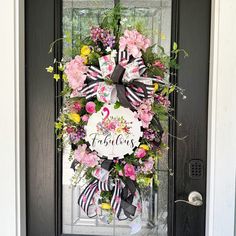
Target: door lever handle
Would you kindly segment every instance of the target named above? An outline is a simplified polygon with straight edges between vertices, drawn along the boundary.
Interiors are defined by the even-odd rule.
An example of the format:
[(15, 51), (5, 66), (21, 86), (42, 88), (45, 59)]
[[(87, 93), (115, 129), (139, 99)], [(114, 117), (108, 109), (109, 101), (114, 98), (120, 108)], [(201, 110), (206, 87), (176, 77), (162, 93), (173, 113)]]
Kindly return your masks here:
[(198, 207), (203, 205), (203, 200), (202, 196), (199, 192), (195, 191), (193, 191), (189, 193), (188, 197), (188, 201), (186, 200), (181, 200), (183, 199), (177, 200), (175, 200), (175, 203), (181, 202), (186, 203), (193, 206)]

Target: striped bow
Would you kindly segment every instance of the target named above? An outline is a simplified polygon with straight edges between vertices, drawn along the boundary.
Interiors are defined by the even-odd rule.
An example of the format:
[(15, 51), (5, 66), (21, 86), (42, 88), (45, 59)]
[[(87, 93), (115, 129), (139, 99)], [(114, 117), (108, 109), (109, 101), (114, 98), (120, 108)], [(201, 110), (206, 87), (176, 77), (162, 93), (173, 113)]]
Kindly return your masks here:
[[(113, 193), (111, 201), (111, 206), (118, 220), (124, 220), (128, 218), (133, 220), (136, 210), (136, 205), (138, 202), (137, 197), (139, 200), (139, 193), (131, 179), (127, 179), (128, 182), (124, 183), (121, 179), (115, 179), (113, 182), (110, 178), (109, 181), (100, 181), (96, 179), (89, 183), (87, 187), (83, 190), (78, 199), (78, 203), (87, 215), (87, 216), (91, 218), (97, 215), (96, 209), (96, 205), (98, 205), (96, 194), (100, 194), (101, 191), (112, 191)], [(133, 201), (135, 197), (137, 199), (134, 201)]]
[(89, 66), (85, 83), (85, 87), (81, 90), (81, 94), (86, 97), (87, 101), (96, 96), (97, 96), (100, 83), (104, 83), (110, 81), (115, 86), (118, 98), (122, 106), (133, 109), (145, 99), (153, 97), (154, 89), (152, 82), (154, 80), (151, 78), (142, 77), (146, 69), (145, 65), (142, 58), (134, 58), (128, 55), (127, 51), (119, 51), (118, 56), (115, 58), (110, 55), (102, 56), (104, 57), (99, 58), (99, 68), (94, 66)]

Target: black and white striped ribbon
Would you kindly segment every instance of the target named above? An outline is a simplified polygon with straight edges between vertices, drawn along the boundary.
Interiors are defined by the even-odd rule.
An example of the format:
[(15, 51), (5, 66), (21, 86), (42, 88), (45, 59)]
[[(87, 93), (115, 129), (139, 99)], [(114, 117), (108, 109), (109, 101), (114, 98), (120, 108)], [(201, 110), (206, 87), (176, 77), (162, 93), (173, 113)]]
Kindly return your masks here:
[[(121, 185), (121, 181), (119, 179), (115, 179), (115, 183), (113, 195), (111, 201), (111, 205), (118, 219), (120, 219), (121, 205), (121, 192), (122, 190)], [(127, 217), (126, 218), (127, 220)]]
[[(124, 186), (123, 182), (119, 179), (115, 179), (112, 185), (110, 181), (103, 181), (103, 182), (96, 179), (96, 180), (92, 181), (82, 192), (79, 197), (78, 202), (78, 203), (87, 215), (87, 216), (91, 218), (96, 216), (97, 215), (96, 210), (96, 205), (97, 205), (95, 197), (94, 197), (97, 192), (104, 191), (113, 191), (113, 193), (111, 201), (111, 205), (114, 212), (118, 220), (124, 220), (128, 218), (126, 213), (125, 215), (124, 212), (128, 209), (122, 209), (122, 200), (124, 204), (124, 201), (121, 196)], [(125, 204), (130, 204), (130, 206), (134, 207), (136, 206), (132, 206), (132, 203), (127, 203)]]
[(89, 217), (95, 217), (97, 215), (96, 211), (92, 211), (91, 212), (90, 207), (93, 206), (92, 199), (93, 201), (93, 197), (97, 189), (98, 184), (98, 180), (94, 180), (85, 188), (79, 197), (78, 202), (78, 203), (87, 215)]
[[(154, 88), (152, 84), (153, 78), (150, 81), (150, 78), (140, 77), (141, 78), (134, 78), (128, 83), (124, 83), (126, 94), (123, 96), (126, 96), (129, 101), (132, 105), (136, 104), (140, 104), (144, 98), (150, 98), (152, 97), (154, 92)], [(87, 71), (86, 86), (81, 90), (81, 94), (85, 94), (84, 95), (88, 101), (89, 100), (94, 97), (97, 96), (97, 90), (99, 83), (104, 81), (106, 79), (104, 78), (103, 78), (101, 70), (93, 66), (90, 66)], [(130, 57), (127, 51), (119, 51), (117, 57), (117, 63), (129, 63), (130, 59)], [(139, 68), (139, 73), (141, 77), (144, 74), (146, 67), (144, 63), (142, 58), (137, 58), (132, 60), (132, 62), (136, 62)], [(143, 87), (146, 92), (145, 94), (143, 90), (140, 86)]]
[(91, 218), (96, 216), (97, 215), (95, 211), (96, 210), (90, 207), (94, 207), (94, 203), (93, 202), (95, 193), (99, 190), (100, 191), (111, 191), (113, 187), (110, 183), (109, 180), (105, 181), (100, 181), (96, 179), (89, 184), (88, 185), (82, 192), (79, 197), (78, 202), (78, 203), (87, 215)]

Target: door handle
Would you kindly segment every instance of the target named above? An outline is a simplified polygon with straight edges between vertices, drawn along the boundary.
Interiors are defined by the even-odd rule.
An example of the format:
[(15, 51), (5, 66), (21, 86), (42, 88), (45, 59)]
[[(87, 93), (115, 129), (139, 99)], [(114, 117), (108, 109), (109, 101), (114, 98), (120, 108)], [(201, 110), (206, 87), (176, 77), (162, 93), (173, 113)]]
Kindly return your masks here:
[(181, 200), (183, 199), (177, 200), (175, 200), (175, 203), (181, 202), (186, 203), (193, 206), (198, 207), (202, 206), (203, 204), (203, 200), (202, 196), (199, 192), (195, 191), (193, 191), (189, 193), (188, 197), (188, 201), (186, 200)]

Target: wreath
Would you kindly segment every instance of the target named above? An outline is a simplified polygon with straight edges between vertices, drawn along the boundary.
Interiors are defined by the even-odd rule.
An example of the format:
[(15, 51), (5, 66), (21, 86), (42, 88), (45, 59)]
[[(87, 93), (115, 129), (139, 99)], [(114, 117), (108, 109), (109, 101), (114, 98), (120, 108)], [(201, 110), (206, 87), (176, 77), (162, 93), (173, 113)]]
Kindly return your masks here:
[(99, 26), (91, 26), (90, 35), (79, 40), (76, 48), (77, 52), (73, 58), (59, 60), (55, 60), (53, 65), (46, 68), (56, 81), (63, 80), (63, 88), (62, 95), (64, 99), (64, 104), (55, 126), (58, 139), (63, 139), (63, 143), (69, 143), (71, 150), (70, 158), (74, 172), (71, 183), (75, 186), (82, 180), (86, 182), (86, 186), (78, 197), (78, 204), (90, 218), (97, 216), (105, 222), (110, 223), (115, 216), (119, 220), (133, 220), (140, 216), (142, 211), (142, 201), (140, 191), (151, 186), (158, 188), (158, 173), (157, 169), (158, 161), (164, 154), (167, 149), (167, 131), (168, 118), (172, 110), (169, 95), (175, 90), (183, 95), (183, 91), (177, 86), (168, 81), (171, 69), (177, 70), (177, 57), (180, 50), (175, 42), (169, 56), (165, 53), (164, 48), (157, 44), (151, 45), (151, 40), (142, 33), (139, 27), (131, 26), (126, 27), (118, 14), (106, 14)]

